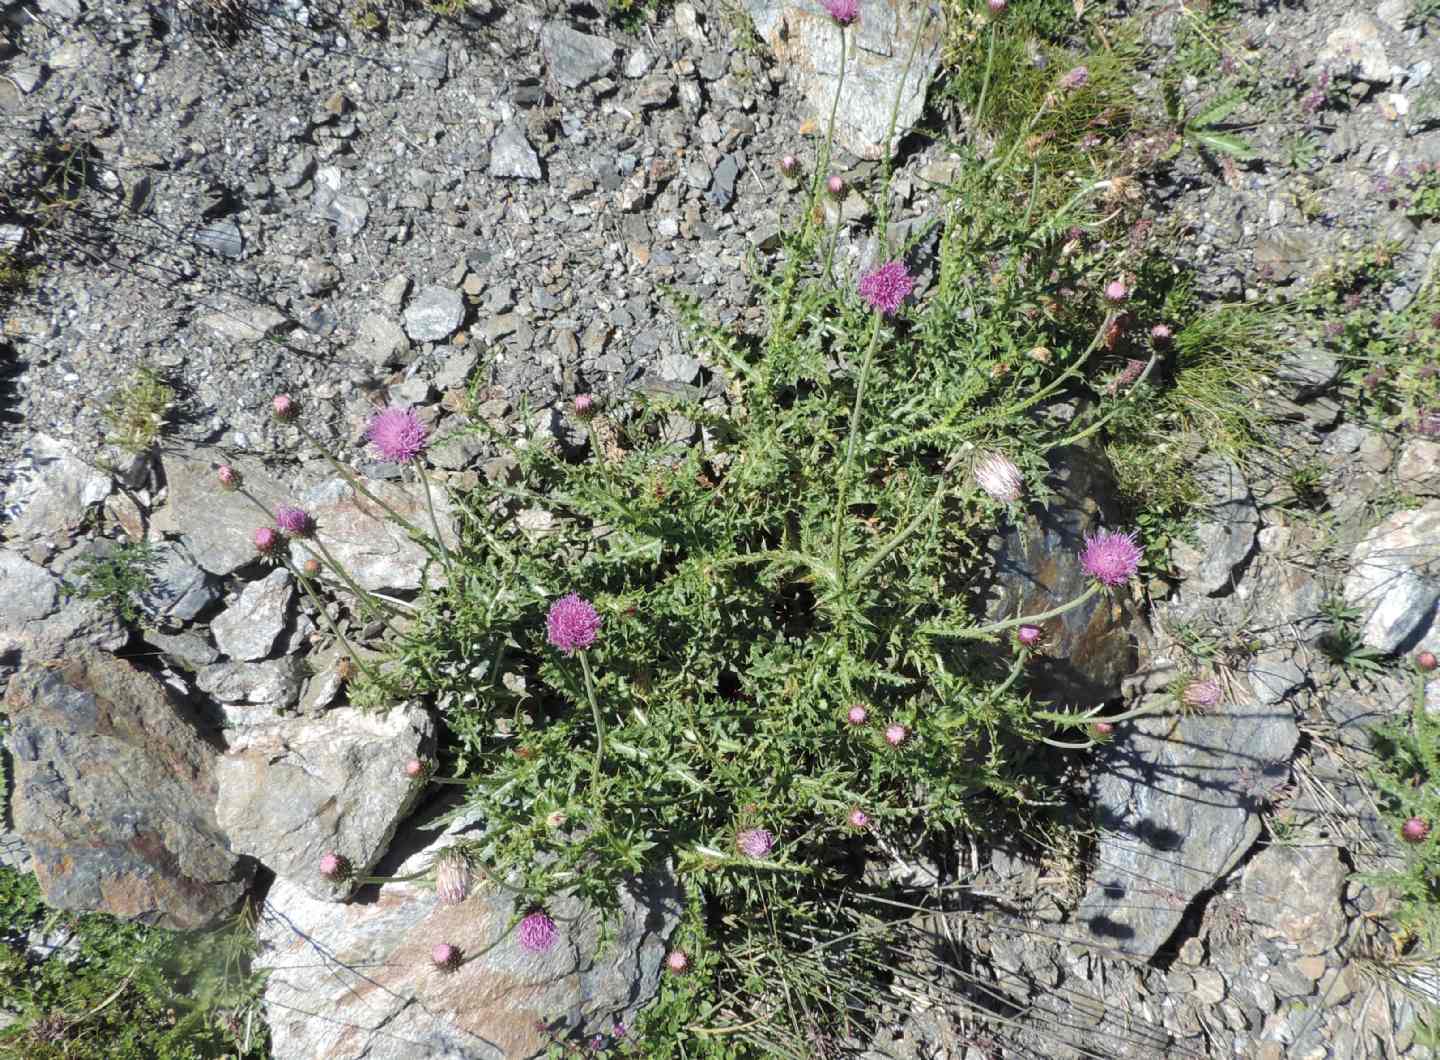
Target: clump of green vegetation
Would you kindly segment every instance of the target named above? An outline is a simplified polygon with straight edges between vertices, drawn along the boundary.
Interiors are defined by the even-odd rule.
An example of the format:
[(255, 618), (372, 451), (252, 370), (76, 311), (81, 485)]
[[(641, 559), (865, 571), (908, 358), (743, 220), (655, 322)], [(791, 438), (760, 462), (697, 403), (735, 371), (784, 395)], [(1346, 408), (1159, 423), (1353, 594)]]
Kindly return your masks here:
[(147, 542), (123, 541), (101, 556), (87, 556), (77, 561), (66, 575), (65, 586), (70, 595), (99, 602), (129, 624), (137, 622), (143, 613), (139, 598), (152, 586), (152, 573), (157, 560), (153, 547)]
[[(255, 941), (253, 917), (241, 915), (232, 925), (208, 932), (172, 932), (121, 921), (103, 914), (78, 914), (46, 908), (34, 877), (0, 865), (0, 998), (19, 1018), (0, 1030), (0, 1052), (42, 1060), (138, 1060), (230, 1057), (239, 1060), (260, 1060), (268, 1055), (268, 1032), (258, 1010), (264, 979), (250, 970)], [(27, 948), (30, 936), (68, 940), (52, 952), (43, 955)]]
[(128, 452), (139, 454), (147, 452), (157, 443), (164, 426), (165, 418), (173, 403), (175, 392), (156, 371), (142, 367), (135, 373), (127, 384), (111, 397), (104, 410), (103, 415), (112, 432), (111, 442)]

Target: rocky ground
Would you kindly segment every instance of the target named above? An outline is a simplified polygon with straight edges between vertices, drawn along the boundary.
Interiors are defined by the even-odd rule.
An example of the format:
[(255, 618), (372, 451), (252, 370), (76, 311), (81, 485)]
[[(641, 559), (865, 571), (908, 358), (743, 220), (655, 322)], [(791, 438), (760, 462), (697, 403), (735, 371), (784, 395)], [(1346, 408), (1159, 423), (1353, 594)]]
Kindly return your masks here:
[[(833, 76), (808, 48), (814, 24), (797, 14), (778, 38), (779, 4), (678, 4), (636, 32), (621, 31), (587, 5), (474, 5), (460, 19), (392, 8), (383, 35), (363, 32), (334, 0), (284, 0), (238, 26), (215, 4), (45, 0), (6, 8), (0, 63), (1, 164), (47, 144), (55, 223), (41, 232), (0, 225), (0, 240), (47, 258), (3, 323), (4, 620), (0, 633), (17, 791), (9, 861), (33, 865), (54, 902), (194, 927), (233, 905), (256, 869), (273, 875), (262, 932), (273, 983), (267, 1002), (278, 1056), (413, 1055), (414, 1042), (466, 1056), (528, 1055), (544, 1043), (535, 1020), (608, 1034), (652, 994), (677, 900), (666, 879), (628, 898), (618, 961), (589, 964), (584, 933), (536, 983), (504, 953), (467, 967), (441, 995), (361, 967), (404, 968), (453, 927), (431, 891), (394, 883), (360, 904), (305, 871), (320, 849), (340, 848), (359, 871), (410, 872), (466, 827), (421, 832), (415, 822), (439, 812), (400, 767), (434, 744), (433, 720), (418, 704), (380, 721), (340, 706), (333, 663), (311, 651), (322, 618), (282, 571), (266, 576), (252, 560), (253, 510), (213, 486), (213, 468), (231, 462), (263, 499), (303, 498), (365, 587), (402, 596), (418, 586), (418, 554), (335, 478), (318, 445), (349, 453), (376, 480), (394, 474), (366, 460), (359, 434), (376, 403), (416, 404), (444, 440), (429, 458), (456, 488), (509, 474), (471, 424), (580, 444), (568, 399), (586, 390), (619, 402), (631, 388), (724, 390), (723, 372), (683, 339), (665, 289), (698, 299), (710, 318), (742, 326), (760, 315), (747, 274), (803, 200), (775, 163), (791, 153), (811, 172)], [(1365, 645), (1380, 654), (1439, 648), (1440, 445), (1409, 430), (1356, 421), (1346, 408), (1334, 350), (1298, 334), (1264, 402), (1285, 417), (1284, 448), (1318, 471), (1303, 511), (1287, 476), (1210, 459), (1198, 544), (1176, 547), (1180, 583), (1134, 629), (1139, 655), (1122, 695), (1134, 707), (1194, 670), (1199, 639), (1225, 699), (1215, 714), (1139, 721), (1095, 758), (1091, 791), (1102, 833), (1082, 884), (1062, 851), (1046, 862), (1023, 850), (966, 852), (964, 879), (982, 897), (934, 935), (969, 931), (964, 967), (946, 946), (920, 942), (868, 1056), (1414, 1057), (1417, 1000), (1440, 1001), (1434, 971), (1385, 976), (1387, 894), (1349, 878), (1397, 856), (1363, 781), (1370, 725), (1407, 707), (1412, 683), (1394, 667), (1362, 678), (1317, 650), (1331, 599), (1357, 609)], [(1247, 7), (1215, 55), (1267, 86), (1246, 133), (1264, 164), (1215, 164), (1190, 151), (1145, 193), (1205, 291), (1266, 301), (1294, 297), (1340, 251), (1392, 239), (1399, 266), (1386, 296), (1398, 310), (1440, 269), (1440, 227), (1395, 212), (1387, 193), (1417, 164), (1440, 161), (1440, 50), (1404, 0), (1359, 9), (1321, 0), (1294, 7)], [(884, 126), (869, 100), (893, 98), (920, 15), (862, 3), (863, 93), (842, 114), (835, 170), (858, 182), (884, 152)], [(64, 599), (60, 583), (130, 539), (157, 549), (138, 639), (97, 603)], [(174, 388), (159, 450), (138, 460), (113, 445), (115, 402), (145, 368)], [(901, 221), (933, 210), (943, 146), (917, 135), (900, 152)], [(945, 122), (917, 93), (939, 64), (938, 23), (923, 28), (901, 125)], [(166, 796), (134, 807), (160, 858), (122, 828), (92, 842), (90, 823), (133, 795), (133, 777)], [(1157, 3), (1141, 10), (1150, 44), (1178, 51), (1193, 12)], [(303, 401), (314, 439), (270, 418), (270, 397), (286, 391)], [(477, 951), (499, 934), (511, 909), (500, 899), (464, 928)], [(1005, 1028), (979, 1028), (958, 997), (1014, 1017)], [(869, 253), (858, 226), (841, 245), (842, 268)], [(132, 767), (124, 786), (99, 776), (118, 755)], [(869, 207), (851, 194), (838, 208), (857, 227)], [(1192, 106), (1210, 91), (1198, 70), (1183, 87)], [(392, 502), (419, 507), (403, 482), (388, 482)], [(50, 769), (59, 788), (27, 783)]]

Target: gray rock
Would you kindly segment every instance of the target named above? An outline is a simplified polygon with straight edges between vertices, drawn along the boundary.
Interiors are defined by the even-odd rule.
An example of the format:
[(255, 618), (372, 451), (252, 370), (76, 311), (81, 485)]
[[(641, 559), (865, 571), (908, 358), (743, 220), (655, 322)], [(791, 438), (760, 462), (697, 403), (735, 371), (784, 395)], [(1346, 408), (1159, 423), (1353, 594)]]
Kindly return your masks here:
[(436, 342), (448, 339), (462, 324), (465, 310), (463, 297), (458, 290), (437, 286), (428, 286), (418, 291), (405, 310), (403, 316), (404, 329), (411, 340)]
[(289, 708), (296, 703), (304, 680), (302, 664), (298, 658), (287, 657), (263, 662), (223, 662), (207, 666), (196, 675), (196, 687), (222, 703), (260, 707), (258, 711), (224, 712), (221, 720), (228, 726), (251, 724), (260, 719), (268, 718), (272, 712)]
[(443, 48), (422, 48), (415, 51), (411, 59), (411, 69), (421, 78), (437, 83), (443, 83), (449, 75), (448, 52)]
[(1241, 889), (1247, 922), (1266, 937), (1287, 942), (1303, 954), (1319, 954), (1331, 950), (1343, 939), (1346, 920), (1341, 904), (1348, 873), (1335, 847), (1328, 845), (1276, 846), (1261, 851), (1245, 867)]
[(589, 82), (609, 75), (614, 69), (618, 49), (616, 44), (608, 39), (579, 32), (562, 23), (550, 22), (541, 27), (540, 45), (549, 75), (566, 88), (577, 88)]
[(469, 422), (462, 418), (452, 418), (446, 422), (445, 429), (427, 451), (428, 459), (435, 467), (452, 470), (459, 470), (471, 466), (487, 447), (483, 437), (467, 427)]
[(1412, 438), (1406, 442), (1397, 460), (1394, 473), (1396, 483), (1402, 490), (1419, 495), (1435, 496), (1440, 493), (1440, 443), (1421, 438)]
[(232, 310), (217, 312), (199, 318), (198, 323), (216, 336), (230, 342), (258, 342), (280, 332), (289, 321), (283, 313), (267, 306), (245, 305)]
[(665, 381), (687, 384), (694, 383), (701, 370), (701, 364), (698, 358), (682, 353), (672, 353), (664, 356), (661, 360), (659, 371), (660, 378)]
[(101, 911), (174, 929), (200, 928), (229, 913), (244, 895), (254, 864), (228, 850), (214, 819), (213, 748), (196, 734), (197, 719), (158, 682), (123, 661), (99, 654), (82, 654), (51, 664), (28, 666), (11, 680), (4, 703), (11, 721), (7, 742), (14, 761), (13, 820), (34, 857), (35, 873), (47, 903), (58, 908)]
[[(510, 925), (516, 912), (509, 894), (496, 888), (479, 889), (460, 905), (442, 906), (425, 882), (393, 882), (382, 885), (371, 902), (338, 904), (316, 900), (291, 881), (279, 877), (269, 892), (259, 928), (262, 955), (255, 966), (269, 969), (264, 1009), (276, 1057), (366, 1056), (372, 1060), (410, 1060), (422, 1056), (477, 1060), (514, 1060), (545, 1055), (552, 1033), (609, 1033), (615, 1022), (633, 1023), (636, 1012), (656, 994), (668, 937), (679, 920), (680, 892), (668, 877), (622, 887), (613, 933), (601, 948), (596, 915), (571, 896), (555, 899), (546, 908), (562, 928), (554, 948), (536, 955), (522, 950)], [(379, 870), (397, 877), (425, 871), (451, 837), (445, 835), (402, 861), (381, 863)], [(436, 974), (429, 951), (442, 941), (460, 949), (463, 963), (451, 974)], [(424, 840), (412, 833), (397, 838), (396, 847), (414, 851)]]
[(410, 342), (404, 330), (392, 320), (377, 314), (368, 314), (360, 323), (352, 350), (359, 356), (377, 367), (399, 364), (410, 349)]
[(35, 434), (26, 452), (25, 473), (10, 489), (4, 503), (11, 517), (6, 529), (7, 537), (21, 541), (64, 534), (77, 528), (83, 523), (90, 508), (104, 501), (111, 491), (111, 476), (90, 466), (73, 455), (67, 446), (45, 434)]
[(1072, 930), (1086, 942), (1106, 946), (1143, 960), (1149, 960), (1170, 937), (1193, 899), (1232, 869), (1260, 834), (1259, 802), (1272, 785), (1288, 777), (1289, 761), (1300, 734), (1290, 713), (1258, 702), (1227, 705), (1225, 716), (1176, 716), (1170, 709), (1121, 725), (1116, 741), (1097, 756), (1093, 800), (1100, 833), (1092, 885), (1077, 910)]
[(1370, 16), (1359, 11), (1349, 11), (1342, 18), (1336, 29), (1329, 34), (1325, 45), (1315, 58), (1315, 65), (1336, 67), (1356, 78), (1374, 84), (1389, 84), (1393, 75), (1392, 66), (1380, 39), (1380, 28)]
[(1276, 230), (1257, 239), (1253, 251), (1254, 264), (1260, 276), (1277, 283), (1288, 283), (1310, 267), (1317, 253), (1315, 240), (1303, 232), (1287, 230)]
[(232, 221), (225, 220), (211, 223), (199, 229), (194, 238), (196, 244), (209, 252), (231, 259), (240, 259), (244, 252), (244, 242), (240, 228)]
[(727, 209), (735, 198), (735, 183), (739, 173), (740, 163), (736, 155), (731, 154), (723, 157), (714, 168), (709, 189), (706, 193), (706, 200), (717, 209)]
[(1195, 474), (1205, 489), (1206, 503), (1196, 531), (1197, 545), (1176, 541), (1171, 552), (1177, 571), (1190, 583), (1189, 590), (1207, 594), (1213, 594), (1234, 589), (1237, 569), (1251, 554), (1260, 524), (1259, 510), (1239, 467), (1228, 459), (1211, 456), (1203, 459)]
[(53, 613), (59, 603), (59, 581), (45, 569), (10, 551), (0, 549), (0, 597), (4, 602), (3, 612), (6, 624), (20, 625), (41, 620)]
[[(1051, 452), (1053, 471), (1047, 483), (1057, 496), (1045, 509), (1035, 506), (1023, 524), (1005, 530), (996, 560), (994, 597), (986, 616), (993, 621), (1048, 611), (1081, 595), (1092, 582), (1078, 562), (1085, 534), (1118, 521), (1118, 502), (1113, 476), (1103, 452), (1089, 445), (1067, 447)], [(1130, 632), (1132, 617), (1122, 599), (1096, 598), (1043, 623), (1045, 650), (1027, 670), (1028, 688), (1037, 698), (1054, 702), (1096, 703), (1119, 695), (1121, 679), (1131, 671), (1135, 653)]]
[(506, 125), (499, 130), (492, 141), (489, 165), (489, 175), (494, 178), (540, 180), (543, 175), (537, 155), (520, 127), (515, 125)]
[[(939, 65), (943, 20), (929, 17), (907, 77), (902, 81), (912, 44), (929, 9), (924, 4), (892, 3), (887, 0), (861, 0), (859, 19), (847, 32), (845, 84), (836, 116), (836, 141), (852, 154), (865, 159), (878, 159), (893, 154), (898, 144), (922, 114), (927, 88)], [(825, 123), (835, 97), (839, 71), (840, 41), (835, 25), (822, 7), (785, 0), (746, 0), (744, 5), (758, 34), (805, 96), (813, 119)], [(884, 142), (897, 94), (900, 100), (891, 143)]]
[(220, 650), (234, 661), (253, 661), (265, 658), (271, 651), (276, 639), (285, 628), (294, 592), (290, 574), (284, 568), (277, 568), (263, 579), (246, 585), (236, 602), (212, 620), (211, 631)]
[[(336, 560), (363, 589), (381, 591), (418, 589), (427, 571), (431, 584), (444, 581), (438, 564), (427, 568), (428, 554), (374, 502), (357, 494), (345, 480), (335, 477), (304, 493), (302, 500), (317, 522), (319, 535)], [(422, 487), (370, 480), (365, 487), (414, 526), (434, 536)], [(443, 489), (432, 486), (436, 517), (448, 544), (455, 543), (455, 531), (449, 501)], [(302, 539), (291, 542), (292, 562), (300, 565), (314, 554)]]
[(337, 235), (344, 237), (353, 237), (363, 229), (368, 219), (369, 209), (368, 202), (359, 196), (317, 192), (316, 212), (318, 216), (335, 224)]
[(220, 590), (213, 578), (198, 564), (182, 542), (164, 542), (154, 552), (155, 564), (151, 569), (149, 586), (138, 594), (138, 601), (147, 614), (156, 619), (189, 622), (220, 598)]
[[(405, 762), (429, 754), (434, 728), (427, 712), (411, 704), (383, 713), (340, 708), (317, 717), (300, 717), (252, 727), (232, 737), (229, 748), (216, 765), (216, 819), (233, 849), (252, 855), (282, 878), (298, 883), (309, 896), (327, 901), (344, 901), (386, 851), (399, 822), (408, 814), (425, 787), (404, 776)], [(316, 865), (323, 854), (334, 851), (349, 860), (354, 876), (344, 881), (330, 881), (319, 875)]]
[(174, 664), (186, 671), (193, 672), (216, 661), (220, 654), (205, 636), (194, 630), (187, 630), (172, 634), (148, 628), (143, 631), (143, 639), (161, 651)]
[(332, 263), (316, 258), (310, 258), (303, 261), (299, 274), (298, 282), (301, 291), (310, 297), (330, 292), (338, 285), (340, 278), (339, 270)]
[(1351, 554), (1350, 573), (1342, 584), (1345, 601), (1364, 615), (1362, 633), (1365, 645), (1386, 653), (1395, 652), (1420, 639), (1431, 626), (1440, 594), (1440, 501), (1431, 501), (1421, 508), (1394, 513), (1370, 531)]

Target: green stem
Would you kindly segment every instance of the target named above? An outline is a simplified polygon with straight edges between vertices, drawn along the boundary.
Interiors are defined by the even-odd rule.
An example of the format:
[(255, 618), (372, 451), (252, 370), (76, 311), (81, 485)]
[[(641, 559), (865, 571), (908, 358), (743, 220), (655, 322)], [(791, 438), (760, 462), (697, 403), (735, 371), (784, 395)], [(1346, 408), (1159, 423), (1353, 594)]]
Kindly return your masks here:
[(302, 425), (296, 424), (303, 437), (318, 448), (324, 457), (351, 487), (384, 510), (389, 517), (401, 525), (414, 537), (422, 543), (426, 536), (408, 520), (399, 514), (395, 509), (367, 488), (357, 476), (334, 456), (321, 442)]
[[(823, 160), (816, 170), (817, 177), (828, 169), (833, 143), (834, 127), (846, 70), (846, 40), (845, 27), (837, 25), (840, 36), (840, 65), (836, 93), (833, 99), (827, 130)], [(824, 276), (828, 283), (831, 279), (833, 257), (843, 220), (843, 198), (835, 200), (836, 221), (825, 259)]]
[(987, 53), (987, 59), (974, 120), (976, 134), (980, 132), (991, 78), (995, 46), (996, 28), (994, 22), (991, 23)]
[(337, 625), (331, 618), (323, 603), (315, 592), (310, 579), (287, 562), (286, 566), (298, 581), (327, 626), (348, 655), (372, 683), (379, 684), (378, 677), (366, 664), (361, 656), (348, 641)]
[(882, 562), (929, 519), (944, 497), (945, 491), (944, 480), (948, 475), (960, 462), (960, 457), (957, 453), (940, 472), (940, 487), (927, 505), (910, 522), (876, 550), (855, 572), (853, 583), (858, 584), (864, 581), (871, 571)]
[(427, 509), (436, 540), (441, 552), (448, 580), (453, 581), (454, 573), (450, 554), (441, 533), (435, 511), (431, 489), (427, 476), (417, 460), (415, 466), (416, 473), (422, 484), (426, 501)]
[(1032, 714), (1034, 718), (1062, 725), (1077, 726), (1096, 722), (1115, 723), (1132, 720), (1159, 713), (1156, 707), (1143, 706), (1117, 715), (1101, 717), (1097, 716), (1103, 705), (1078, 714), (1063, 714), (1052, 712), (1039, 712)]
[(1077, 443), (1087, 438), (1103, 427), (1111, 419), (1126, 407), (1133, 402), (1138, 389), (1148, 378), (1158, 359), (1158, 351), (1151, 356), (1142, 374), (1138, 377), (1127, 394), (1104, 416), (1092, 425), (1053, 444), (1050, 448), (1056, 448)]
[(877, 347), (883, 316), (878, 310), (874, 314), (870, 340), (863, 360), (850, 420), (845, 461), (841, 470), (837, 493), (832, 566), (838, 588), (843, 591), (847, 583), (846, 572), (842, 563), (842, 553), (845, 511), (848, 499), (849, 482), (854, 456), (861, 412), (863, 405), (868, 377)]
[(596, 749), (592, 768), (591, 795), (598, 816), (600, 808), (599, 793), (599, 777), (604, 751), (604, 727), (595, 693), (592, 673), (587, 658), (586, 652), (582, 650), (578, 654), (583, 674), (587, 698), (589, 702), (596, 731)]
[(1100, 582), (1093, 582), (1087, 590), (1079, 596), (1066, 603), (1044, 612), (1005, 620), (961, 631), (947, 631), (944, 636), (954, 639), (985, 639), (996, 633), (1023, 625), (1038, 623), (1065, 613), (1083, 604), (1099, 592), (1101, 588)]

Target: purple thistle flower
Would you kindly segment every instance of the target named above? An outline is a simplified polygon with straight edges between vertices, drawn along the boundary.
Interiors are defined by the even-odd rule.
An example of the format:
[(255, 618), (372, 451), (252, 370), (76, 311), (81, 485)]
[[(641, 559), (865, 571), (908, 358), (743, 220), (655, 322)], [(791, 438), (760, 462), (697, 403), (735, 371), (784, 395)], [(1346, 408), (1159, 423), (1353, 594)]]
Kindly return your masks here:
[(845, 194), (846, 188), (844, 180), (838, 175), (831, 175), (827, 180), (826, 185), (828, 193), (834, 198), (838, 200)]
[(992, 15), (997, 16), (1001, 14), (1006, 10), (1007, 4), (1007, 0), (988, 0), (988, 9)]
[(1086, 536), (1080, 562), (1083, 570), (1106, 586), (1112, 587), (1125, 583), (1138, 569), (1142, 553), (1135, 541), (1134, 531), (1128, 534), (1102, 530), (1096, 534)]
[(1059, 86), (1062, 90), (1071, 91), (1083, 86), (1088, 82), (1089, 76), (1088, 68), (1082, 65), (1073, 68), (1061, 77), (1059, 81)]
[(1402, 828), (1402, 836), (1407, 842), (1416, 843), (1423, 842), (1428, 836), (1430, 832), (1430, 826), (1423, 818), (1413, 817), (1406, 820)]
[(1192, 681), (1187, 685), (1182, 694), (1182, 700), (1185, 705), (1195, 708), (1204, 710), (1212, 708), (1220, 703), (1222, 696), (1222, 690), (1218, 682), (1212, 678), (1203, 680)]
[(275, 514), (276, 523), (280, 530), (289, 535), (303, 538), (312, 536), (315, 529), (314, 519), (305, 511), (297, 507), (282, 505), (277, 507)]
[(769, 853), (773, 846), (773, 835), (765, 829), (749, 829), (736, 834), (736, 846), (741, 853), (752, 858), (760, 858)]
[(847, 823), (850, 828), (857, 830), (863, 830), (868, 827), (869, 821), (868, 815), (862, 810), (858, 808), (852, 808), (847, 815)]
[(868, 717), (868, 712), (866, 707), (861, 704), (854, 704), (847, 710), (846, 719), (849, 724), (853, 726), (859, 726), (865, 724)]
[(559, 599), (551, 606), (547, 618), (547, 636), (550, 644), (567, 654), (588, 648), (596, 639), (601, 622), (600, 616), (592, 605), (577, 594), (572, 593)]
[(395, 463), (407, 463), (417, 458), (425, 449), (428, 443), (429, 430), (421, 421), (417, 414), (410, 408), (388, 407), (379, 412), (372, 418), (366, 431), (366, 436), (381, 459)]
[(349, 861), (344, 856), (334, 852), (327, 852), (320, 857), (318, 864), (319, 874), (326, 879), (337, 882), (345, 879), (350, 873), (351, 867)]
[(792, 155), (784, 155), (779, 162), (779, 167), (782, 174), (787, 177), (793, 176), (797, 173), (799, 165), (798, 159)]
[(1032, 647), (1040, 641), (1042, 634), (1042, 630), (1037, 626), (1026, 624), (1019, 627), (1017, 631), (1017, 637), (1021, 644), (1027, 647)]
[(892, 723), (885, 728), (885, 738), (887, 743), (893, 747), (898, 747), (904, 744), (909, 737), (909, 731), (907, 727), (898, 723)]
[(525, 950), (536, 953), (543, 952), (551, 948), (558, 938), (558, 931), (555, 922), (548, 915), (541, 911), (529, 913), (520, 923), (518, 931), (520, 944)]
[(280, 394), (273, 397), (272, 408), (274, 417), (279, 421), (286, 422), (294, 419), (298, 414), (299, 408), (297, 403), (287, 394)]
[(426, 766), (424, 762), (417, 758), (412, 758), (406, 762), (403, 768), (404, 774), (410, 778), (418, 778), (424, 775), (426, 771)]
[(896, 259), (862, 276), (858, 285), (859, 296), (873, 309), (885, 316), (892, 316), (914, 289), (914, 281), (909, 275), (903, 262)]
[(583, 419), (594, 415), (595, 409), (595, 401), (593, 395), (585, 393), (575, 395), (573, 402), (573, 409), (576, 416)]
[(683, 974), (689, 969), (690, 963), (688, 956), (684, 951), (679, 949), (671, 951), (666, 957), (665, 962), (667, 970), (671, 973), (677, 975)]
[(448, 943), (441, 942), (434, 945), (431, 952), (431, 958), (434, 965), (442, 971), (453, 971), (460, 964), (460, 953), (457, 947)]
[(1157, 342), (1168, 342), (1172, 337), (1172, 329), (1166, 324), (1161, 323), (1153, 326), (1150, 332), (1152, 339)]
[(821, 0), (822, 5), (826, 11), (839, 26), (848, 26), (858, 17), (859, 11), (858, 0)]
[(1108, 283), (1104, 289), (1104, 296), (1107, 301), (1113, 304), (1123, 303), (1129, 297), (1129, 290), (1123, 281), (1117, 279)]
[(242, 484), (242, 477), (239, 472), (229, 465), (221, 465), (217, 470), (217, 478), (222, 488), (227, 491), (237, 490)]
[(259, 553), (267, 556), (273, 553), (281, 543), (281, 535), (274, 529), (270, 527), (261, 527), (256, 529), (253, 536), (254, 546)]

